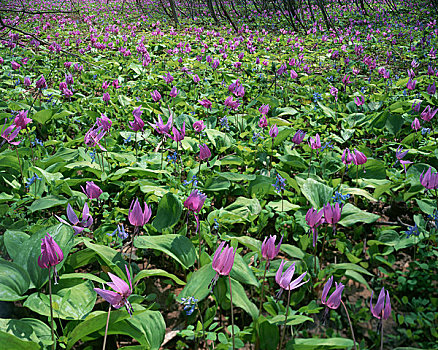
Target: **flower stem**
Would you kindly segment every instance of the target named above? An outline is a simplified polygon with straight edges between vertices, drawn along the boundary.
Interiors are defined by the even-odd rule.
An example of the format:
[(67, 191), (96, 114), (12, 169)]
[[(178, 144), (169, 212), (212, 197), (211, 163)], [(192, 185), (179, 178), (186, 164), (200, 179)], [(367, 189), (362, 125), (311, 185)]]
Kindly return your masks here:
[(132, 238), (130, 246), (129, 264), (130, 267), (131, 263), (132, 257), (133, 251), (132, 253), (133, 249), (133, 245), (136, 234), (137, 235), (139, 228), (138, 230), (138, 226), (136, 226), (134, 232), (132, 236)]
[(383, 328), (383, 317), (381, 320), (381, 347), (380, 345), (381, 350), (383, 350), (383, 335), (384, 337)]
[(23, 174), (22, 167), (18, 151), (18, 149), (19, 148), (15, 147), (17, 157), (20, 168), (21, 177), (23, 185), (25, 188), (25, 184)]
[(50, 307), (50, 311), (51, 329), (52, 345), (52, 350), (55, 350), (55, 339), (54, 334), (53, 319), (53, 315), (52, 296), (51, 277), (51, 266), (49, 266), (49, 293)]
[(198, 310), (201, 321), (202, 326), (203, 336), (204, 345), (207, 346), (206, 340), (205, 337), (205, 332), (204, 323), (201, 311), (199, 307), (199, 304), (198, 306)]
[(308, 174), (308, 178), (310, 177), (310, 173), (311, 165), (313, 154), (313, 149), (311, 149), (311, 152), (309, 164)]
[(105, 331), (103, 344), (103, 348), (101, 349), (105, 350), (107, 337), (108, 328), (110, 316), (111, 308), (111, 303), (109, 306), (107, 319)]
[(229, 281), (230, 295), (231, 313), (232, 331), (231, 330), (232, 336), (233, 350), (235, 349), (234, 329), (234, 313), (233, 308), (232, 295), (231, 278), (229, 274)]
[(269, 262), (269, 260), (268, 260), (265, 265), (264, 275), (263, 276), (261, 288), (261, 293), (259, 305), (259, 317), (261, 314), (262, 307), (264, 296), (264, 285), (266, 277), (267, 270)]
[(349, 323), (352, 336), (354, 344), (354, 349), (357, 350), (355, 337), (353, 328), (349, 314), (347, 309), (343, 301), (341, 299), (341, 302), (347, 315), (347, 318)]
[(282, 348), (282, 347), (286, 332), (287, 324), (288, 315), (290, 302), (290, 296), (291, 292), (289, 289), (288, 294), (288, 296), (287, 303), (285, 319), (283, 331), (280, 341), (279, 346), (279, 350), (283, 349)]

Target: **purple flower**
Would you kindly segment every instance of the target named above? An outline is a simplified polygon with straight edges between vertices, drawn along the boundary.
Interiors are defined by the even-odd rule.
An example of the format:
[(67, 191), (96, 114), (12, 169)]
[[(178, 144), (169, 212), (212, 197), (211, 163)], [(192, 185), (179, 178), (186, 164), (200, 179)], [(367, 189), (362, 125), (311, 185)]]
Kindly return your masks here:
[(168, 134), (172, 125), (173, 119), (171, 114), (166, 124), (165, 125), (161, 117), (162, 116), (158, 116), (158, 119), (155, 124), (148, 123), (160, 134)]
[(370, 301), (370, 308), (372, 315), (378, 319), (382, 319), (386, 320), (390, 317), (391, 313), (391, 307), (389, 293), (390, 292), (386, 291), (386, 301), (385, 298), (385, 291), (383, 286), (380, 293), (376, 304), (374, 308), (372, 304), (373, 292)]
[(138, 116), (134, 116), (134, 121), (128, 123), (130, 124), (129, 128), (135, 132), (140, 131), (138, 130), (143, 130), (144, 125), (144, 121), (139, 117)]
[(224, 102), (224, 105), (231, 108), (231, 109), (236, 110), (239, 108), (240, 104), (241, 103), (237, 100), (233, 100), (233, 98), (232, 96), (228, 96)]
[(206, 127), (203, 121), (201, 120), (199, 121), (197, 121), (193, 123), (193, 127), (196, 133), (199, 133), (203, 131)]
[(291, 69), (290, 75), (291, 79), (295, 79), (299, 76), (298, 75), (294, 69)]
[(43, 74), (40, 79), (37, 80), (36, 85), (36, 86), (38, 89), (42, 89), (47, 88), (47, 84), (45, 79)]
[(411, 125), (411, 128), (416, 131), (418, 131), (421, 127), (420, 123), (418, 119), (419, 118), (415, 118)]
[(224, 244), (226, 242), (222, 242), (217, 248), (213, 257), (212, 266), (216, 273), (215, 277), (213, 279), (210, 283), (210, 286), (214, 286), (216, 283), (220, 275), (224, 276), (229, 275), (233, 265), (235, 257), (235, 249)]
[(268, 122), (266, 118), (266, 115), (263, 114), (258, 122), (258, 126), (261, 128), (264, 128), (268, 126)]
[(431, 86), (430, 83), (427, 89), (427, 93), (431, 95), (434, 95), (436, 92), (436, 83), (434, 82)]
[(194, 74), (193, 77), (193, 81), (196, 83), (198, 83), (200, 80), (199, 76), (196, 74)]
[(67, 74), (69, 75), (66, 75), (66, 79), (65, 80), (68, 85), (73, 85), (74, 83), (73, 76), (71, 74)]
[(22, 129), (26, 129), (27, 124), (31, 123), (33, 119), (27, 118), (28, 112), (27, 110), (21, 110), (15, 118), (14, 120), (14, 124)]
[(170, 84), (174, 79), (174, 78), (169, 72), (164, 76), (163, 77), (163, 78), (167, 84)]
[(80, 221), (72, 208), (70, 204), (68, 204), (67, 209), (67, 217), (71, 224), (71, 225), (68, 222), (61, 218), (56, 215), (54, 216), (62, 223), (71, 226), (74, 230), (76, 235), (80, 233), (86, 228), (90, 227), (93, 223), (93, 219), (91, 215), (89, 213), (89, 208), (87, 203), (85, 203), (82, 213), (82, 220)]
[(12, 69), (15, 70), (19, 69), (21, 66), (20, 64), (13, 60), (11, 63)]
[(270, 108), (269, 104), (263, 104), (259, 109), (259, 111), (261, 114), (266, 116), (267, 115)]
[(162, 97), (160, 93), (156, 90), (155, 89), (152, 93), (151, 91), (151, 95), (154, 102), (156, 102), (160, 101), (160, 100)]
[(172, 129), (172, 135), (169, 137), (174, 141), (179, 142), (183, 140), (185, 137), (185, 122), (183, 122), (183, 126), (180, 132), (175, 126)]
[(323, 206), (323, 210), (324, 218), (325, 222), (333, 225), (337, 224), (340, 220), (341, 216), (342, 208), (340, 208), (339, 203), (335, 203), (332, 207), (328, 202), (327, 204)]
[(415, 85), (416, 87), (417, 80), (412, 80), (412, 78), (409, 78), (409, 80), (407, 84), (407, 89), (411, 90), (415, 89)]
[(151, 216), (152, 212), (150, 207), (145, 203), (144, 204), (144, 212), (141, 208), (138, 198), (131, 202), (131, 205), (128, 213), (128, 217), (130, 224), (137, 227), (140, 226), (144, 226), (149, 220)]
[(348, 148), (344, 149), (344, 150), (341, 158), (343, 163), (348, 167), (353, 161), (354, 157), (353, 156)]
[(211, 156), (211, 152), (207, 145), (205, 144), (199, 145), (200, 149), (199, 157), (202, 161), (210, 158)]
[(85, 134), (84, 138), (84, 142), (87, 147), (94, 147), (98, 146), (101, 150), (106, 151), (106, 150), (100, 143), (101, 139), (106, 135), (106, 132), (101, 125), (99, 127), (97, 121), (93, 126), (93, 127), (89, 129), (89, 131)]
[(319, 134), (316, 134), (315, 138), (310, 138), (309, 142), (311, 147), (311, 149), (317, 149), (321, 148), (321, 145), (320, 138)]
[(313, 247), (315, 247), (317, 242), (318, 236), (317, 227), (321, 225), (323, 222), (322, 215), (323, 217), (323, 210), (318, 211), (312, 207), (307, 212), (305, 218), (306, 222), (310, 227), (310, 232), (312, 232), (313, 236)]
[(184, 207), (185, 207), (190, 211), (194, 213), (199, 214), (204, 204), (207, 197), (206, 195), (200, 192), (196, 189), (191, 192), (191, 193), (188, 198), (184, 201)]
[(112, 122), (105, 114), (101, 114), (101, 118), (97, 118), (97, 123), (98, 127), (102, 127), (102, 129), (106, 132), (108, 132), (110, 130), (112, 123)]
[(86, 186), (85, 190), (81, 185), (82, 190), (87, 197), (92, 200), (93, 199), (98, 199), (103, 192), (93, 181), (88, 181), (86, 182)]
[(415, 100), (412, 105), (412, 107), (413, 111), (418, 113), (420, 110), (422, 101), (421, 101), (416, 104), (415, 105)]
[(361, 165), (366, 163), (367, 159), (367, 157), (361, 152), (354, 148), (353, 161), (355, 165)]
[(198, 100), (198, 101), (203, 107), (207, 109), (211, 109), (212, 105), (211, 101), (208, 100), (208, 99), (204, 99), (202, 100)]
[(178, 91), (176, 87), (175, 86), (173, 87), (172, 88), (169, 94), (170, 96), (170, 97), (174, 98), (178, 95)]
[(423, 112), (421, 114), (422, 119), (427, 122), (431, 121), (438, 111), (438, 108), (434, 110), (432, 110), (430, 106), (427, 106)]
[(140, 106), (134, 109), (133, 112), (133, 116), (139, 118), (140, 118), (142, 114), (142, 109), (141, 111), (142, 105), (140, 105)]
[(126, 272), (128, 277), (129, 285), (123, 280), (117, 276), (109, 272), (108, 274), (112, 282), (107, 282), (108, 287), (109, 286), (116, 291), (112, 291), (98, 288), (94, 288), (95, 291), (115, 308), (118, 309), (124, 305), (131, 316), (133, 313), (133, 309), (131, 305), (128, 301), (128, 297), (132, 294), (132, 286), (131, 277), (128, 269), (126, 265), (125, 266)]
[(55, 266), (63, 260), (64, 256), (62, 251), (58, 244), (54, 240), (50, 234), (46, 233), (45, 237), (41, 239), (41, 253), (37, 260), (39, 268), (47, 268)]
[(279, 132), (278, 129), (278, 128), (276, 124), (272, 125), (269, 131), (269, 136), (270, 134), (271, 138), (275, 138), (277, 137)]
[(424, 170), (420, 176), (420, 182), (425, 188), (429, 190), (438, 188), (438, 173), (437, 173), (432, 172), (432, 168), (429, 167), (429, 168), (424, 175)]
[(281, 288), (276, 297), (279, 299), (284, 289), (285, 290), (291, 290), (295, 289), (308, 282), (309, 281), (302, 282), (302, 281), (307, 273), (306, 271), (293, 281), (292, 280), (295, 270), (295, 262), (283, 273), (283, 269), (285, 262), (283, 259), (276, 274), (275, 279), (277, 283)]
[(294, 144), (299, 145), (303, 140), (306, 134), (306, 133), (301, 130), (298, 130), (295, 134), (292, 139), (292, 141)]
[(362, 106), (365, 102), (365, 100), (364, 96), (358, 96), (354, 97), (355, 104), (358, 106)]
[(332, 309), (336, 309), (340, 306), (342, 294), (344, 287), (343, 283), (339, 283), (335, 282), (336, 289), (335, 290), (327, 300), (326, 299), (333, 282), (333, 277), (332, 275), (324, 286), (321, 298), (321, 302), (325, 305)]
[(29, 77), (25, 77), (24, 80), (24, 85), (28, 87), (31, 85), (31, 81)]
[(20, 144), (21, 141), (13, 141), (16, 137), (21, 129), (20, 127), (13, 124), (6, 128), (6, 123), (7, 119), (5, 119), (5, 123), (2, 129), (1, 136), (4, 140), (2, 144), (7, 141), (9, 144), (16, 145)]
[(111, 98), (110, 97), (109, 93), (105, 93), (107, 92), (103, 93), (102, 98), (103, 101), (105, 102), (109, 102)]
[(268, 240), (268, 237), (265, 237), (261, 247), (261, 251), (262, 255), (265, 259), (269, 261), (274, 259), (278, 254), (280, 249), (283, 237), (283, 235), (281, 238), (277, 246), (275, 246), (276, 236), (276, 235), (272, 236), (270, 235)]

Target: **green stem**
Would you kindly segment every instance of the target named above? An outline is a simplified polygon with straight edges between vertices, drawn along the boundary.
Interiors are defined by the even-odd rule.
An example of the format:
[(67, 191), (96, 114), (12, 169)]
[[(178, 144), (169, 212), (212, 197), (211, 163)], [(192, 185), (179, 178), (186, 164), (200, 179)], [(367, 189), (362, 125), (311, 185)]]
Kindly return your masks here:
[(261, 288), (261, 295), (259, 305), (259, 317), (261, 314), (263, 301), (264, 295), (264, 285), (266, 277), (267, 270), (269, 262), (269, 260), (268, 260), (265, 265), (264, 275), (263, 276)]
[[(381, 347), (380, 345), (381, 350), (383, 350), (383, 335), (384, 337), (383, 328), (383, 318), (381, 320), (382, 325), (381, 323)], [(383, 312), (382, 315), (383, 316)]]
[(231, 278), (229, 274), (229, 281), (230, 295), (231, 313), (232, 331), (231, 330), (232, 336), (233, 350), (235, 349), (234, 329), (234, 315), (233, 308), (232, 295)]
[(205, 345), (207, 345), (205, 337), (205, 332), (204, 323), (201, 311), (199, 307), (199, 304), (198, 306), (198, 310), (201, 321), (203, 334), (203, 340)]
[(310, 177), (310, 173), (311, 165), (313, 154), (313, 149), (311, 149), (311, 152), (309, 164), (308, 174), (308, 178)]
[(107, 337), (108, 328), (110, 316), (111, 308), (111, 303), (109, 306), (107, 319), (105, 331), (103, 344), (103, 348), (101, 349), (105, 350)]
[(289, 289), (288, 294), (288, 296), (287, 303), (285, 319), (283, 331), (282, 336), (280, 340), (279, 346), (279, 350), (283, 349), (282, 348), (283, 342), (285, 337), (287, 325), (288, 314), (289, 310), (290, 298), (291, 291)]
[(53, 311), (52, 296), (51, 277), (51, 266), (49, 266), (49, 293), (50, 307), (50, 311), (51, 329), (52, 345), (52, 350), (55, 350), (55, 340), (53, 322)]
[(20, 159), (18, 152), (18, 150), (17, 145), (15, 148), (17, 157), (19, 164), (21, 176), (22, 182), (25, 189), (25, 184), (24, 180), (22, 167)]
[(353, 328), (349, 314), (347, 309), (343, 301), (341, 299), (341, 302), (347, 315), (347, 318), (349, 323), (352, 336), (353, 337), (354, 349), (357, 350), (355, 337)]

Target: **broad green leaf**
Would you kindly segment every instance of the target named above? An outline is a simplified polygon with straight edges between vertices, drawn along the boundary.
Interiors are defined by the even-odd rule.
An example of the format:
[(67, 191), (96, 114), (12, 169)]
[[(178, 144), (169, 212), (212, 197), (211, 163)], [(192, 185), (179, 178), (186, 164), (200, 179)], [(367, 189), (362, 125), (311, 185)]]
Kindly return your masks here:
[[(256, 305), (250, 301), (247, 295), (243, 286), (237, 281), (232, 278), (231, 281), (232, 294), (233, 304), (247, 312), (255, 320), (258, 316), (258, 310)], [(226, 284), (227, 286), (227, 295), (229, 299), (230, 297), (229, 280)], [(223, 277), (228, 280), (228, 276)]]
[(15, 260), (17, 256), (19, 256), (22, 252), (22, 245), (29, 237), (29, 235), (21, 231), (19, 231), (7, 230), (4, 234), (4, 242), (7, 251), (12, 260)]
[(287, 212), (293, 210), (297, 210), (301, 208), (299, 205), (293, 204), (288, 201), (283, 199), (283, 200), (267, 202), (266, 207), (268, 207), (272, 209), (277, 212)]
[[(314, 320), (310, 317), (303, 315), (289, 315), (288, 318), (287, 325), (291, 326), (301, 324), (308, 321), (314, 322)], [(268, 323), (269, 322), (278, 326), (284, 324), (285, 319), (285, 315), (277, 315), (273, 317), (268, 319)]]
[(229, 189), (231, 185), (231, 182), (227, 179), (224, 178), (220, 176), (216, 176), (214, 177), (210, 177), (206, 179), (205, 185), (203, 189), (204, 192), (214, 192), (223, 191)]
[(258, 215), (261, 211), (261, 207), (259, 202), (257, 198), (249, 199), (245, 197), (238, 197), (235, 201), (224, 209), (237, 215), (248, 219), (253, 216)]
[(182, 205), (178, 198), (172, 193), (168, 192), (162, 198), (159, 203), (156, 216), (152, 223), (152, 224), (160, 233), (164, 229), (171, 227), (179, 221), (182, 211)]
[(299, 248), (298, 247), (287, 244), (282, 244), (280, 248), (281, 252), (282, 251), (288, 255), (293, 258), (302, 259), (300, 260), (304, 259), (305, 255), (305, 253)]
[(30, 278), (27, 272), (17, 264), (5, 260), (0, 258), (0, 301), (15, 301), (27, 298), (23, 294), (29, 289), (30, 283)]
[(40, 347), (37, 343), (29, 341), (24, 341), (17, 337), (13, 335), (0, 330), (0, 343), (3, 344), (7, 344), (7, 349), (10, 350), (38, 350), (41, 348)]
[(23, 267), (29, 274), (31, 281), (30, 288), (34, 287), (40, 289), (48, 281), (48, 269), (43, 269), (38, 266), (37, 261), (38, 258), (41, 254), (41, 239), (47, 235), (45, 234), (50, 234), (63, 252), (64, 258), (57, 266), (57, 271), (61, 269), (73, 245), (73, 236), (74, 232), (68, 225), (59, 224), (42, 230), (35, 233), (22, 243), (22, 249), (19, 255), (15, 257), (14, 262)]
[[(54, 316), (67, 320), (83, 320), (92, 310), (96, 302), (96, 293), (93, 284), (89, 281), (78, 283), (81, 280), (70, 280), (67, 285), (67, 280), (62, 280), (61, 283), (55, 287), (52, 296), (52, 301)], [(49, 296), (41, 293), (35, 293), (30, 295), (24, 303), (24, 306), (37, 313), (44, 316), (50, 316), (50, 309)], [(67, 299), (63, 298), (67, 293), (71, 294)]]
[(147, 270), (142, 270), (137, 274), (132, 282), (134, 284), (141, 279), (153, 276), (161, 276), (169, 278), (173, 280), (180, 285), (185, 285), (186, 283), (173, 274), (167, 272), (167, 271), (160, 269), (149, 269)]
[(50, 327), (41, 321), (37, 319), (29, 318), (24, 318), (20, 319), (0, 319), (0, 331), (2, 331), (16, 336), (22, 340), (35, 342), (39, 344), (42, 348), (46, 345), (52, 344), (51, 333)]
[(186, 298), (192, 296), (200, 301), (209, 295), (210, 292), (209, 285), (213, 278), (215, 277), (216, 273), (213, 269), (211, 264), (202, 266), (202, 268), (194, 272), (191, 276), (183, 290), (180, 293), (177, 298), (180, 302), (181, 298)]
[(363, 211), (360, 209), (349, 203), (347, 203), (342, 210), (341, 221), (340, 219), (339, 224), (345, 227), (351, 226), (357, 223), (373, 223), (379, 219), (379, 215), (374, 214)]
[(327, 267), (331, 270), (350, 270), (358, 272), (362, 274), (365, 274), (370, 276), (374, 276), (373, 274), (369, 272), (365, 269), (358, 265), (350, 263), (340, 263), (338, 264), (331, 264)]
[(353, 348), (353, 341), (349, 339), (341, 338), (317, 338), (305, 339), (297, 338), (292, 341), (289, 341), (286, 346), (286, 350), (317, 350), (340, 349)]
[(38, 199), (33, 202), (29, 208), (31, 212), (39, 211), (57, 206), (61, 206), (65, 205), (68, 201), (65, 197), (61, 196), (49, 195), (48, 196), (41, 198)]
[(315, 209), (319, 209), (329, 202), (333, 194), (333, 188), (319, 182), (311, 178), (307, 178), (300, 186), (301, 190), (303, 194), (310, 203)]
[(165, 253), (173, 258), (185, 268), (189, 268), (195, 263), (196, 257), (195, 249), (191, 241), (187, 237), (176, 234), (168, 234), (170, 235), (152, 236), (140, 236), (135, 239), (134, 243), (135, 247), (143, 249), (154, 249)]
[(253, 272), (248, 265), (239, 254), (236, 254), (235, 257), (233, 266), (231, 271), (230, 274), (232, 278), (242, 283), (249, 284), (254, 286), (259, 287), (259, 283)]
[(50, 120), (53, 114), (53, 111), (48, 109), (43, 110), (39, 111), (32, 116), (32, 119), (37, 122), (41, 124), (45, 124), (46, 122)]
[(87, 247), (95, 252), (101, 260), (102, 264), (106, 265), (112, 270), (120, 277), (125, 275), (125, 265), (127, 265), (126, 261), (122, 257), (121, 253), (110, 247), (102, 245), (94, 244), (85, 239), (84, 243)]

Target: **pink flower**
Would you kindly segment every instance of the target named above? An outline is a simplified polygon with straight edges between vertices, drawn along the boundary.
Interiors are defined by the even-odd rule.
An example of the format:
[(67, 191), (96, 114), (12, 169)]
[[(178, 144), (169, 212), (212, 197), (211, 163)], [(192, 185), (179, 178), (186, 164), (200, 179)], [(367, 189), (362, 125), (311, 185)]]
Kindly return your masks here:
[(330, 297), (326, 301), (328, 293), (332, 285), (333, 281), (333, 277), (332, 275), (324, 286), (322, 294), (321, 299), (322, 304), (326, 305), (330, 308), (332, 309), (336, 309), (340, 306), (342, 294), (344, 287), (343, 283), (339, 283), (335, 282), (336, 289), (335, 290)]
[(298, 76), (297, 72), (293, 69), (291, 69), (290, 75), (291, 79), (296, 79)]
[(156, 102), (160, 101), (162, 97), (160, 93), (156, 90), (155, 89), (152, 93), (151, 91), (151, 95), (154, 102)]
[(203, 121), (201, 120), (199, 121), (197, 121), (193, 123), (193, 127), (196, 133), (199, 133), (203, 131), (206, 127)]
[(132, 286), (131, 277), (128, 269), (126, 265), (125, 266), (126, 272), (128, 277), (129, 285), (123, 280), (117, 276), (109, 272), (107, 273), (110, 277), (112, 282), (107, 282), (107, 285), (116, 291), (112, 291), (98, 288), (94, 288), (95, 291), (115, 308), (118, 309), (123, 306), (125, 306), (129, 314), (132, 315), (134, 311), (131, 304), (127, 300), (132, 293)]
[(101, 150), (106, 151), (106, 150), (100, 143), (101, 139), (106, 135), (106, 131), (104, 130), (102, 126), (98, 126), (96, 122), (91, 129), (85, 134), (84, 138), (84, 142), (87, 147), (94, 147), (98, 146)]
[(325, 222), (333, 225), (337, 224), (340, 220), (341, 216), (342, 208), (340, 208), (339, 203), (335, 203), (332, 207), (328, 202), (327, 204), (323, 206), (323, 210), (324, 218)]
[(235, 256), (235, 249), (231, 247), (228, 247), (228, 244), (225, 245), (225, 242), (222, 242), (218, 247), (215, 252), (212, 263), (212, 268), (216, 271), (216, 275), (210, 283), (209, 287), (214, 287), (220, 275), (226, 276), (230, 274), (234, 262)]
[(259, 111), (261, 114), (266, 116), (268, 113), (270, 108), (269, 104), (263, 104), (259, 109)]
[(272, 125), (269, 131), (269, 134), (272, 138), (276, 138), (277, 137), (279, 132), (278, 129), (277, 125), (275, 124), (273, 125)]
[(292, 139), (292, 141), (294, 144), (299, 145), (303, 140), (306, 134), (306, 133), (301, 130), (298, 130), (295, 134)]
[(184, 207), (185, 207), (192, 212), (199, 214), (204, 204), (207, 197), (206, 195), (200, 192), (196, 189), (191, 192), (191, 193), (188, 198), (184, 201)]
[(174, 141), (179, 142), (183, 140), (185, 137), (185, 122), (183, 122), (183, 126), (180, 132), (175, 126), (172, 129), (172, 135), (169, 137)]
[(13, 70), (16, 70), (20, 68), (21, 66), (20, 64), (15, 61), (12, 61), (11, 64)]
[(210, 158), (211, 156), (211, 152), (207, 145), (205, 144), (199, 146), (200, 148), (200, 150), (199, 157), (202, 161)]
[(87, 197), (92, 200), (93, 199), (98, 199), (103, 192), (93, 181), (88, 181), (86, 182), (86, 186), (85, 190), (81, 185), (82, 190)]
[(27, 110), (23, 110), (18, 113), (14, 120), (14, 124), (22, 129), (26, 129), (27, 124), (31, 123), (33, 119), (27, 118), (28, 112)]
[(298, 288), (304, 284), (309, 281), (302, 282), (307, 273), (306, 271), (293, 281), (292, 280), (295, 270), (295, 263), (292, 263), (287, 270), (283, 274), (283, 270), (285, 263), (283, 259), (276, 273), (275, 280), (281, 288), (277, 294), (276, 298), (279, 299), (284, 289), (289, 291)]
[(138, 130), (143, 130), (144, 125), (144, 121), (139, 117), (135, 115), (134, 117), (134, 121), (128, 123), (130, 124), (129, 128), (135, 132), (140, 131)]
[(104, 93), (102, 97), (103, 101), (105, 102), (109, 102), (111, 98), (110, 97), (109, 93)]
[(316, 134), (315, 138), (310, 138), (309, 142), (311, 147), (311, 149), (317, 149), (321, 148), (321, 145), (320, 138), (319, 134)]
[(411, 128), (416, 131), (418, 131), (421, 127), (420, 123), (418, 119), (419, 118), (415, 118), (411, 125)]
[(270, 234), (269, 239), (266, 236), (262, 244), (261, 249), (262, 256), (267, 260), (273, 260), (278, 254), (279, 253), (283, 237), (283, 235), (281, 238), (277, 246), (275, 246), (276, 236), (277, 235), (271, 236)]
[(108, 132), (110, 130), (112, 123), (112, 122), (105, 114), (101, 114), (101, 118), (97, 118), (97, 123), (98, 127), (102, 127), (102, 129), (106, 132)]
[(208, 100), (208, 99), (204, 99), (202, 100), (198, 100), (198, 101), (203, 107), (207, 109), (211, 109), (212, 105), (211, 101)]
[(258, 123), (258, 125), (260, 128), (264, 128), (268, 126), (268, 122), (266, 116), (267, 115), (262, 115)]
[(378, 298), (376, 305), (373, 308), (372, 302), (373, 294), (373, 290), (371, 295), (370, 304), (370, 308), (372, 315), (378, 319), (382, 319), (386, 320), (390, 317), (391, 313), (391, 306), (390, 299), (388, 291), (386, 291), (386, 301), (385, 298), (385, 291), (383, 287), (382, 288)]
[(145, 203), (144, 204), (144, 211), (142, 211), (138, 198), (135, 201), (133, 200), (130, 207), (128, 214), (128, 218), (131, 225), (136, 226), (144, 226), (149, 220), (151, 216), (152, 212), (150, 207)]
[(45, 237), (41, 239), (41, 253), (37, 260), (39, 268), (47, 268), (55, 266), (61, 262), (64, 258), (63, 252), (57, 243), (56, 243), (51, 235), (47, 233)]
[(170, 97), (174, 98), (178, 95), (178, 91), (176, 87), (175, 86), (173, 87), (172, 88), (169, 94), (170, 96)]
[(5, 119), (5, 123), (2, 129), (1, 136), (4, 140), (2, 144), (7, 141), (9, 144), (16, 145), (20, 144), (21, 141), (13, 141), (16, 137), (21, 129), (20, 127), (13, 124), (6, 128), (6, 123), (7, 119)]
[(156, 130), (157, 133), (162, 134), (168, 134), (172, 125), (173, 120), (172, 115), (169, 118), (166, 124), (165, 125), (163, 121), (161, 116), (162, 115), (158, 116), (158, 119), (155, 124), (148, 123)]
[(68, 222), (56, 215), (55, 216), (60, 222), (67, 225), (72, 227), (74, 230), (76, 235), (80, 233), (86, 228), (90, 227), (93, 223), (93, 219), (91, 215), (89, 213), (89, 208), (87, 203), (85, 203), (82, 213), (82, 220), (79, 220), (77, 216), (69, 203), (67, 206), (67, 217), (71, 224), (71, 226)]
[(356, 149), (354, 149), (353, 160), (354, 164), (357, 165), (361, 165), (366, 163), (367, 159), (367, 158), (364, 153), (361, 152)]
[(344, 150), (341, 158), (343, 163), (348, 167), (353, 161), (354, 157), (353, 156), (348, 148), (344, 149)]
[(310, 230), (313, 234), (313, 247), (315, 247), (317, 242), (318, 236), (317, 227), (321, 225), (323, 222), (322, 215), (323, 217), (323, 210), (318, 211), (312, 207), (307, 212), (305, 217), (306, 223), (310, 226)]

